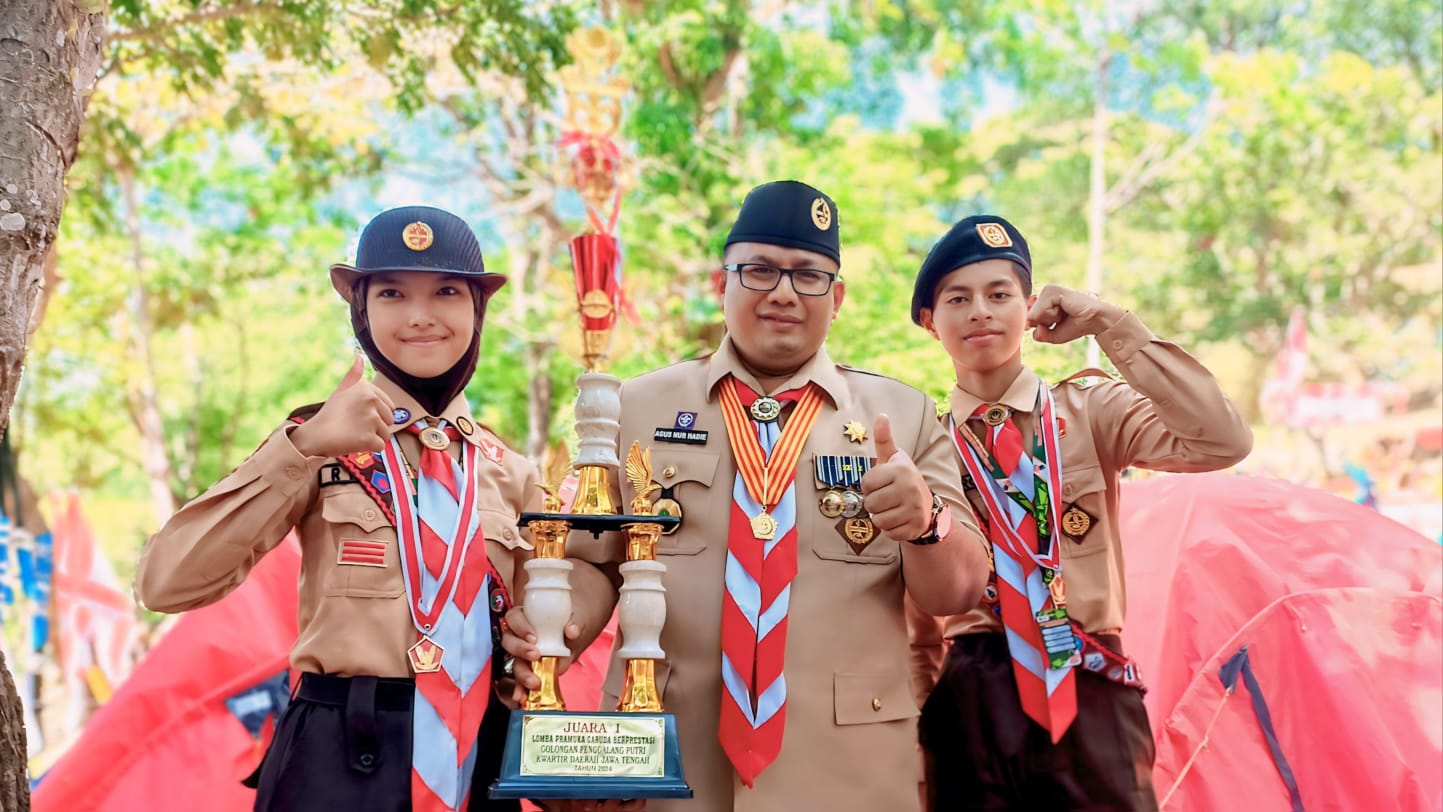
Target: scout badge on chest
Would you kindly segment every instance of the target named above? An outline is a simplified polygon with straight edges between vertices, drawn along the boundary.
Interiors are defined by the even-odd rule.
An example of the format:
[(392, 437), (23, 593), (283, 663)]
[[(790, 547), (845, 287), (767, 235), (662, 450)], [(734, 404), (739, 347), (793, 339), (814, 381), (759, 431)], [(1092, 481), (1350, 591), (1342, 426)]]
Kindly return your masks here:
[(840, 519), (835, 528), (856, 554), (860, 554), (877, 535), (875, 526), (865, 512), (860, 487), (861, 478), (870, 470), (872, 463), (869, 457), (842, 455), (818, 455), (815, 459), (815, 474), (819, 487), (828, 488), (819, 499), (819, 511), (829, 519)]

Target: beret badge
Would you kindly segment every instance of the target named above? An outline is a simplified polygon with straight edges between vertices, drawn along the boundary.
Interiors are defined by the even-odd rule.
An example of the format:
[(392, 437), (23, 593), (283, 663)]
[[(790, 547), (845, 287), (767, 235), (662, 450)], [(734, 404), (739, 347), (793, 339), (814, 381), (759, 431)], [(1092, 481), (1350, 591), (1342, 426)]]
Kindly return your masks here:
[(825, 199), (821, 197), (817, 197), (813, 202), (811, 206), (811, 216), (814, 224), (820, 231), (827, 231), (830, 227), (832, 223), (832, 212), (830, 207)]
[(1013, 242), (1001, 224), (988, 222), (977, 224), (976, 229), (979, 236), (986, 245), (995, 248), (1011, 247)]
[(432, 228), (426, 223), (418, 221), (405, 226), (402, 233), (402, 240), (406, 247), (417, 252), (430, 248), (434, 241), (434, 234)]

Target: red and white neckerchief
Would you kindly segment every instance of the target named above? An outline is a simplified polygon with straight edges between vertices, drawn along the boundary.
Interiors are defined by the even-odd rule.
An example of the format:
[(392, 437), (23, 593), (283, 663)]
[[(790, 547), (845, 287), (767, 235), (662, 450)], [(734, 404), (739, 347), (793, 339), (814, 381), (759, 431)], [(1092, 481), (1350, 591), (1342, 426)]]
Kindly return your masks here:
[(1033, 453), (1024, 453), (1020, 431), (1010, 416), (987, 426), (982, 442), (965, 426), (950, 418), (952, 438), (985, 506), (997, 581), (998, 601), (1023, 711), (1050, 733), (1055, 744), (1075, 720), (1077, 710), (1074, 669), (1082, 660), (1066, 608), (1066, 597), (1060, 562), (1060, 508), (1055, 497), (1062, 491), (1058, 424), (1050, 391), (1040, 387), (1035, 414)]
[[(412, 798), (413, 812), (453, 812), (466, 809), (478, 746), (476, 735), (490, 698), (493, 643), (488, 597), (496, 577), (488, 559), (477, 504), (479, 451), (472, 443), (461, 442), (463, 463), (458, 465), (443, 449), (423, 441), (420, 466), (414, 484), (410, 476), (393, 474), (391, 494), (408, 603), (418, 639), (407, 653), (415, 674), (416, 691), (413, 706)], [(393, 435), (384, 452), (387, 469), (399, 473), (407, 470), (398, 437)], [(430, 430), (423, 419), (406, 429), (416, 433), (441, 430), (451, 442), (460, 436), (442, 420)], [(478, 610), (473, 611), (478, 596), (483, 598)]]
[[(721, 382), (719, 394), (728, 437), (737, 466), (728, 530), (728, 549), (721, 623), (723, 687), (718, 736), (723, 749), (743, 783), (750, 787), (780, 753), (785, 726), (786, 684), (783, 672), (790, 591), (797, 569), (797, 542), (795, 484), (797, 462), (822, 405), (820, 389), (814, 384), (773, 396), (770, 419), (752, 421), (746, 411), (759, 395), (731, 376)], [(779, 429), (780, 402), (798, 402), (784, 429)]]

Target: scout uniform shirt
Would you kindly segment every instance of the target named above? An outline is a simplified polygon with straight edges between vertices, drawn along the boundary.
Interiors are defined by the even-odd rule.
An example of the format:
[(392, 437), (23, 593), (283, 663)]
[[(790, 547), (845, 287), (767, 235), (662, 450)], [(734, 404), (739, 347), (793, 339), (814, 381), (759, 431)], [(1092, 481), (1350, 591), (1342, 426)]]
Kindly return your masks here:
[[(902, 559), (909, 547), (881, 534), (857, 547), (842, 534), (843, 519), (823, 516), (818, 503), (831, 488), (818, 479), (818, 461), (827, 469), (844, 457), (876, 457), (870, 430), (878, 413), (889, 414), (898, 448), (910, 454), (932, 490), (950, 504), (957, 529), (945, 543), (958, 543), (977, 527), (962, 493), (955, 452), (937, 421), (935, 404), (922, 393), (895, 380), (833, 364), (823, 349), (776, 392), (815, 382), (823, 392), (821, 408), (796, 468), (797, 573), (791, 584), (783, 671), (786, 687), (785, 728), (780, 753), (749, 788), (742, 784), (717, 739), (723, 689), (721, 628), (728, 535), (737, 470), (723, 420), (718, 386), (729, 373), (759, 393), (763, 390), (740, 362), (729, 338), (712, 357), (679, 363), (635, 378), (622, 386), (621, 447), (624, 453), (634, 441), (651, 450), (653, 480), (666, 490), (650, 495), (660, 505), (672, 498), (683, 516), (679, 529), (660, 538), (656, 559), (665, 564), (667, 615), (660, 643), (668, 657), (655, 668), (665, 710), (676, 715), (686, 780), (696, 793), (693, 801), (648, 800), (649, 812), (773, 811), (786, 809), (873, 812), (917, 809), (920, 766), (916, 736), (917, 707), (908, 682)], [(600, 707), (614, 709), (624, 675), (624, 662), (613, 653)], [(572, 555), (585, 556), (573, 535)]]
[[(1066, 582), (1068, 611), (1073, 622), (1087, 634), (1121, 634), (1125, 608), (1124, 570), (1119, 529), (1119, 473), (1131, 465), (1168, 472), (1197, 472), (1221, 469), (1242, 460), (1251, 451), (1252, 433), (1204, 366), (1177, 345), (1156, 338), (1132, 312), (1095, 337), (1127, 383), (1110, 380), (1089, 387), (1073, 380), (1051, 388), (1059, 423), (1062, 489), (1060, 495), (1062, 572)], [(917, 648), (962, 634), (1002, 630), (1002, 623), (987, 605), (944, 620), (938, 636), (938, 621), (914, 611), (910, 617)], [(1030, 447), (1040, 378), (1025, 367), (998, 402), (1012, 410), (1026, 447)], [(951, 411), (960, 426), (984, 402), (959, 388), (952, 392)], [(914, 667), (930, 660), (914, 651)]]
[[(136, 590), (141, 602), (154, 611), (179, 612), (214, 603), (239, 585), (259, 558), (277, 546), (294, 526), (299, 533), (302, 555), (299, 589), (298, 636), (290, 655), (291, 666), (300, 671), (346, 676), (412, 677), (407, 651), (418, 639), (407, 600), (395, 529), (364, 485), (334, 458), (302, 456), (289, 439), (298, 424), (290, 423), (276, 430), (258, 450), (227, 477), (178, 511), (145, 546), (137, 569)], [(494, 434), (472, 421), (464, 396), (457, 396), (439, 416), (458, 428), (464, 441), (478, 446), (477, 471), (466, 474), (479, 476), (478, 504), (488, 557), (509, 590), (520, 551), (531, 549), (516, 527), (519, 512), (539, 509), (541, 492), (533, 463), (507, 448)], [(413, 400), (383, 378), (375, 379), (398, 407), (392, 434), (426, 415)], [(410, 467), (418, 466), (420, 446), (412, 432), (399, 435)], [(406, 474), (387, 470), (381, 479), (373, 471), (366, 477), (390, 499), (388, 478)], [(453, 443), (448, 453), (457, 454), (460, 443)]]

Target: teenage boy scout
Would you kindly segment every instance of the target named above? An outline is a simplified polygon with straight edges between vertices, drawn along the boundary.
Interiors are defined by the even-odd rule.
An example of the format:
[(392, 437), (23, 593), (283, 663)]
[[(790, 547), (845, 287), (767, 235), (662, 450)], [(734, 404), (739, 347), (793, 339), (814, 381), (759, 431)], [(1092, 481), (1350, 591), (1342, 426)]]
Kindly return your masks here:
[[(1241, 461), (1251, 450), (1251, 433), (1208, 371), (1184, 350), (1154, 336), (1135, 315), (1099, 298), (1050, 284), (1032, 298), (1032, 264), (1027, 242), (1013, 226), (998, 216), (976, 216), (959, 221), (931, 250), (916, 279), (911, 318), (941, 343), (952, 359), (957, 381), (946, 426), (963, 463), (965, 486), (992, 543), (994, 566), (982, 603), (971, 611), (945, 619), (941, 633), (952, 640), (936, 687), (925, 704), (919, 731), (928, 756), (928, 781), (934, 809), (1156, 809), (1151, 777), (1154, 751), (1138, 674), (1123, 652), (1124, 572), (1118, 522), (1118, 477), (1130, 465), (1175, 472), (1217, 470)], [(1089, 386), (1077, 376), (1049, 387), (1022, 363), (1021, 348), (1028, 327), (1039, 342), (1064, 343), (1093, 334), (1125, 379)], [(913, 612), (914, 641), (939, 640), (938, 620)]]
[[(984, 545), (963, 496), (954, 452), (927, 396), (897, 381), (837, 365), (822, 346), (842, 302), (837, 211), (831, 198), (804, 183), (786, 181), (762, 185), (748, 195), (727, 240), (723, 265), (714, 278), (723, 298), (727, 334), (715, 354), (644, 374), (622, 386), (621, 449), (637, 442), (651, 449), (660, 506), (682, 517), (681, 527), (658, 544), (658, 560), (666, 563), (667, 615), (657, 676), (666, 709), (676, 714), (686, 779), (695, 791), (694, 801), (648, 801), (650, 811), (916, 810), (920, 769), (915, 726), (918, 711), (908, 680), (904, 594), (930, 612), (963, 610), (979, 600), (987, 566)], [(607, 621), (617, 593), (576, 598), (581, 641)], [(522, 606), (511, 611), (507, 650), (526, 662), (536, 660)], [(614, 655), (601, 706), (614, 708), (625, 666)], [(516, 676), (523, 685), (538, 684), (522, 662)]]
[[(298, 634), (289, 661), (300, 677), (297, 693), (278, 725), (271, 747), (252, 781), (258, 810), (465, 810), (471, 784), (484, 788), (497, 773), (507, 716), (493, 692), (493, 620), (499, 622), (521, 541), (516, 528), (519, 512), (540, 507), (535, 467), (472, 419), (463, 391), (476, 367), (486, 302), (506, 277), (486, 272), (477, 239), (462, 219), (439, 209), (416, 206), (382, 212), (362, 232), (356, 264), (332, 266), (331, 282), (350, 306), (355, 335), (380, 374), (365, 382), (360, 357), (324, 404), (302, 408), (229, 476), (177, 512), (148, 543), (139, 562), (135, 590), (145, 606), (173, 613), (214, 603), (240, 584), (255, 563), (295, 528), (302, 546)], [(517, 809), (516, 802), (490, 802), (480, 789), (470, 795), (470, 809)]]

